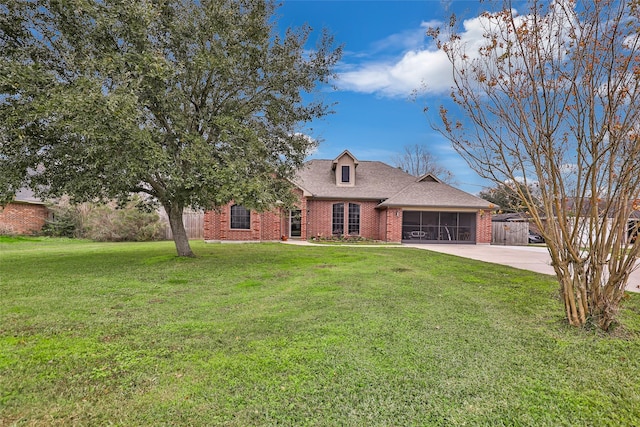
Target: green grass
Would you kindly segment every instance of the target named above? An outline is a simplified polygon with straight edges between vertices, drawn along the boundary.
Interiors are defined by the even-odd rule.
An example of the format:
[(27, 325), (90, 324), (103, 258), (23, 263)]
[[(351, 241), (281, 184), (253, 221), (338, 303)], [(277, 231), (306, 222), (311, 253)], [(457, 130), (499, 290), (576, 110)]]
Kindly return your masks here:
[(302, 247), (278, 244), (213, 245), (193, 242), (198, 259), (177, 259), (172, 242), (115, 244), (37, 238), (0, 240), (0, 425), (72, 425), (375, 426), (528, 425), (533, 426), (640, 425), (640, 295), (631, 295), (621, 315), (623, 326), (612, 336), (566, 327), (554, 280), (547, 276), (409, 248)]

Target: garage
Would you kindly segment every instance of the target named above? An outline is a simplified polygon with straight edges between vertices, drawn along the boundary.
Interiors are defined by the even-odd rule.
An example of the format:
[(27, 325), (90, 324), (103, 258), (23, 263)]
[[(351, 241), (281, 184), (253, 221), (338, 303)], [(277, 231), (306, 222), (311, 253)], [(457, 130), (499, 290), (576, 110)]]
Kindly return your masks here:
[(402, 234), (402, 238), (403, 242), (412, 243), (447, 243), (474, 244), (476, 235), (476, 216), (475, 212), (453, 212), (431, 211), (403, 211)]

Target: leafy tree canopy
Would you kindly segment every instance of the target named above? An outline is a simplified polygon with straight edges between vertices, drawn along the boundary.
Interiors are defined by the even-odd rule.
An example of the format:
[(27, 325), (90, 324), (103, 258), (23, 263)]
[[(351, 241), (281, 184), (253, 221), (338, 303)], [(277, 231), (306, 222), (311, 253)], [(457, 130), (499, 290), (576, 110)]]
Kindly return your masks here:
[[(527, 206), (530, 204), (535, 206), (539, 209), (543, 208), (536, 194), (535, 186), (517, 182), (513, 183), (500, 183), (493, 187), (482, 190), (477, 196), (494, 204), (500, 207), (500, 211), (505, 213), (528, 212), (529, 208)], [(529, 200), (529, 204), (524, 200)]]
[(124, 198), (135, 192), (145, 193), (167, 210), (179, 255), (192, 256), (182, 223), (182, 209), (188, 206), (209, 209), (234, 200), (258, 211), (271, 207), (277, 202), (291, 202), (287, 178), (291, 178), (315, 142), (305, 135), (305, 123), (330, 113), (330, 106), (314, 94), (319, 85), (328, 83), (342, 51), (325, 31), (318, 38), (315, 51), (305, 50), (312, 28), (304, 27), (279, 33), (274, 19), (275, 5), (269, 0), (153, 0), (132, 2), (123, 0), (51, 0), (45, 1), (7, 0), (0, 8), (0, 195), (6, 203), (20, 186), (28, 185), (42, 196), (70, 195), (75, 201)]

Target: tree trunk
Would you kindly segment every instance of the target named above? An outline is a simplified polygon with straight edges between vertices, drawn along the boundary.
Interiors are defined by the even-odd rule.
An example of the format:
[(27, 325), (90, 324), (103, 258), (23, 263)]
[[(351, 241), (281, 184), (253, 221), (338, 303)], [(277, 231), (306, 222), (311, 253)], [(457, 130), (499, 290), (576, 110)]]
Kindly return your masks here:
[(570, 325), (575, 326), (584, 326), (586, 318), (581, 314), (585, 311), (581, 304), (582, 302), (576, 294), (576, 276), (574, 276), (565, 269), (557, 274), (561, 287), (567, 319)]
[(561, 290), (567, 318), (569, 325), (583, 327), (590, 321), (601, 329), (607, 331), (615, 322), (619, 309), (620, 303), (624, 297), (626, 283), (632, 268), (624, 265), (622, 271), (613, 274), (609, 271), (605, 271), (605, 263), (591, 258), (591, 263), (578, 260), (552, 256), (556, 274), (561, 286)]
[(183, 257), (195, 257), (195, 256), (191, 249), (186, 231), (184, 227), (183, 218), (183, 207), (175, 204), (165, 204), (164, 207), (169, 219), (171, 229), (178, 256)]

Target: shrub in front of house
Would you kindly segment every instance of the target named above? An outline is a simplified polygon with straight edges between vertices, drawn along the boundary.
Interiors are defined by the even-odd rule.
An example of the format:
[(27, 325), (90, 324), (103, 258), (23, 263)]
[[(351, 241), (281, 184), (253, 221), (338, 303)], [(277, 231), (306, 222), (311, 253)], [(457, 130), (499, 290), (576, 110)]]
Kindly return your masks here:
[(53, 218), (45, 224), (42, 233), (49, 236), (85, 238), (98, 241), (150, 241), (160, 239), (163, 227), (157, 212), (145, 208), (137, 198), (123, 206), (119, 207), (112, 203), (108, 204), (92, 204), (86, 203), (79, 205), (71, 205), (67, 203), (61, 203), (51, 207)]
[(310, 241), (315, 242), (324, 242), (347, 243), (377, 243), (377, 241), (363, 237), (358, 235), (338, 234), (333, 235), (329, 236), (318, 235), (311, 238)]
[(160, 236), (161, 226), (159, 219), (159, 215), (155, 212), (148, 212), (130, 204), (122, 208), (117, 208), (107, 205), (98, 206), (89, 212), (84, 228), (84, 233), (86, 238), (98, 241), (147, 241), (158, 240)]
[(15, 236), (16, 234), (15, 230), (11, 227), (7, 226), (4, 226), (0, 225), (0, 236)]
[(82, 213), (79, 207), (64, 202), (49, 206), (50, 217), (45, 223), (41, 231), (42, 235), (53, 237), (82, 238)]

